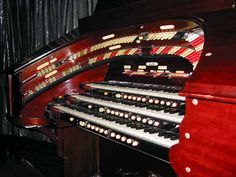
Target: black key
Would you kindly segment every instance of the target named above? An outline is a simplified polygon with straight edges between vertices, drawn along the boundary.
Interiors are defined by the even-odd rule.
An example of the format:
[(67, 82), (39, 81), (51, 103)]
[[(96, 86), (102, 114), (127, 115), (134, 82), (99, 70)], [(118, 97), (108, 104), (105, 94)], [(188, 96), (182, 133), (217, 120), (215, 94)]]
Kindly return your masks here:
[(164, 130), (163, 130), (159, 132), (158, 135), (158, 136), (162, 137), (160, 136), (164, 136), (168, 133)]
[(155, 109), (157, 111), (165, 110), (165, 107), (161, 106), (156, 106)]
[(131, 123), (126, 124), (127, 127), (130, 127), (134, 125), (136, 123), (131, 122)]
[(185, 103), (180, 103), (178, 107), (180, 109), (184, 109), (185, 111)]
[(179, 115), (185, 115), (185, 110), (180, 110), (179, 113)]
[(159, 125), (159, 128), (165, 130), (169, 130), (173, 128), (175, 128), (176, 125), (174, 124), (168, 123), (164, 123), (161, 125)]
[(148, 132), (154, 128), (151, 127), (147, 127), (149, 128), (146, 128), (145, 127), (144, 132)]
[(164, 136), (164, 138), (169, 138), (173, 136), (173, 133), (167, 132), (166, 133)]
[(179, 139), (179, 135), (177, 134), (178, 135), (174, 135), (170, 137), (171, 140), (175, 140)]
[(170, 108), (169, 113), (172, 114), (177, 113), (181, 110), (174, 108)]
[(158, 132), (163, 131), (161, 130), (156, 128), (152, 128), (152, 129), (148, 131), (150, 134), (160, 133)]
[(164, 111), (165, 113), (170, 112), (171, 108), (166, 108)]
[(168, 131), (170, 131), (174, 133), (179, 133), (179, 127), (175, 128), (173, 128)]

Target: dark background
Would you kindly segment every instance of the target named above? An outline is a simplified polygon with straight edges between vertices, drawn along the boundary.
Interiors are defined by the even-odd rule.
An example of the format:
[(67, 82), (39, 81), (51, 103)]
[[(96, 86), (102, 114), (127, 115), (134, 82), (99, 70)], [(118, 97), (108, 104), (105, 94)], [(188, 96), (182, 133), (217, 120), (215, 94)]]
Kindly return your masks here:
[(92, 15), (98, 1), (99, 0), (0, 0), (0, 77), (0, 134), (9, 134), (21, 136), (25, 136), (36, 139), (47, 140), (45, 136), (36, 132), (32, 132), (21, 128), (17, 128), (8, 122), (5, 116), (4, 89), (4, 71), (9, 67), (16, 63), (24, 60), (33, 53), (53, 41), (75, 29), (79, 29), (79, 19), (85, 17)]
[(52, 42), (72, 31), (76, 31), (76, 35), (79, 35), (80, 24), (79, 23), (79, 19), (96, 14), (102, 13), (107, 10), (143, 0), (0, 0), (0, 75), (0, 134), (7, 134), (27, 137), (39, 140), (47, 140), (49, 141), (47, 137), (40, 133), (17, 127), (8, 122), (5, 116), (6, 110), (5, 106), (4, 79), (4, 71), (17, 62), (21, 62), (28, 58), (36, 51), (48, 45)]

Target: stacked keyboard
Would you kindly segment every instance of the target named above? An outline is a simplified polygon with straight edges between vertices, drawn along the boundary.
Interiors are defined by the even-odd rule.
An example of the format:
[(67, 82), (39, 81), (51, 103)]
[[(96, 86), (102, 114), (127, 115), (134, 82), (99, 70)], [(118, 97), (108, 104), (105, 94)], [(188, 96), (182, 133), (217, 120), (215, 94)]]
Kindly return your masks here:
[(185, 114), (185, 98), (178, 95), (178, 91), (182, 88), (174, 86), (159, 85), (138, 83), (119, 81), (102, 81), (104, 82), (80, 84), (81, 93), (67, 95), (63, 98), (55, 98), (54, 102), (49, 105), (46, 111), (49, 115), (72, 123), (87, 131), (91, 132), (105, 138), (116, 142), (161, 159), (168, 161), (168, 149), (172, 146), (178, 143), (179, 135), (179, 126)]

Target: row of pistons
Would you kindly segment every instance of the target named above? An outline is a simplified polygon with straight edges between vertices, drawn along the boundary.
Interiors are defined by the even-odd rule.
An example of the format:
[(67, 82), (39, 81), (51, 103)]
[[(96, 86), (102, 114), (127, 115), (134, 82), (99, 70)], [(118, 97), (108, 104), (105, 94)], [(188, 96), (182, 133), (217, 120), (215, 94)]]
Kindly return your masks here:
[(80, 126), (85, 128), (89, 130), (97, 133), (101, 135), (105, 136), (109, 138), (114, 139), (123, 143), (125, 143), (134, 147), (139, 145), (139, 142), (136, 140), (125, 135), (121, 134), (109, 129), (98, 126), (88, 122), (80, 121), (79, 120), (79, 124)]
[(152, 119), (148, 117), (144, 117), (138, 114), (136, 114), (119, 110), (106, 107), (94, 105), (89, 104), (88, 107), (90, 109), (96, 109), (101, 113), (109, 115), (111, 115), (126, 119), (130, 119), (130, 120), (138, 122), (152, 126), (158, 127), (160, 124), (160, 122), (156, 120)]
[(159, 98), (155, 98), (147, 96), (143, 96), (131, 94), (126, 93), (113, 93), (106, 91), (103, 92), (104, 96), (114, 95), (112, 94), (114, 94), (115, 98), (120, 99), (128, 100), (137, 102), (142, 103), (158, 105), (160, 105), (164, 107), (170, 107), (174, 108), (178, 107), (181, 103), (180, 101), (171, 100)]

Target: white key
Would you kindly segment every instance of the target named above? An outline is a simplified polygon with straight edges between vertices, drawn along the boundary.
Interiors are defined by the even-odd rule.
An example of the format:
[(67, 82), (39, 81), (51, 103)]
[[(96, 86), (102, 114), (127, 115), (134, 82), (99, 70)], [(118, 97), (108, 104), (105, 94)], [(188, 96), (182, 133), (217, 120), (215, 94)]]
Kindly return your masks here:
[(100, 117), (98, 117), (81, 112), (59, 105), (57, 106), (53, 106), (63, 112), (79, 118), (92, 123), (97, 124), (110, 129), (132, 137), (147, 141), (148, 142), (158, 145), (168, 148), (178, 143), (179, 142), (178, 140), (174, 140), (166, 139), (162, 137), (160, 137), (156, 134), (150, 134), (142, 130), (138, 130), (128, 127), (127, 127), (124, 125), (117, 124), (117, 123), (105, 120)]
[(92, 88), (107, 90), (111, 91), (115, 91), (124, 93), (128, 93), (142, 95), (155, 97), (159, 97), (169, 99), (171, 99), (185, 101), (185, 97), (179, 96), (178, 94), (174, 93), (170, 93), (161, 91), (157, 91), (149, 89), (150, 90), (136, 88), (120, 87), (122, 86), (104, 85), (95, 83), (86, 84), (86, 85)]
[(164, 111), (160, 111), (150, 110), (149, 109), (132, 106), (126, 105), (119, 103), (112, 102), (104, 100), (92, 98), (86, 96), (75, 94), (70, 95), (70, 96), (79, 100), (95, 104), (100, 105), (111, 108), (118, 109), (124, 111), (128, 111), (137, 114), (143, 115), (148, 117), (152, 117), (154, 118), (172, 122), (175, 123), (181, 123), (183, 119), (184, 116), (175, 115), (175, 114), (164, 113)]

